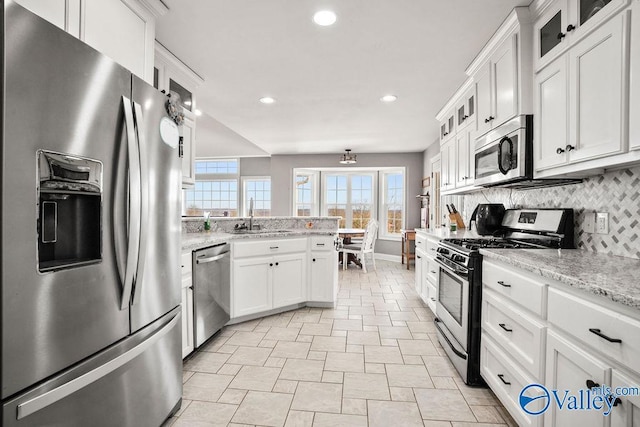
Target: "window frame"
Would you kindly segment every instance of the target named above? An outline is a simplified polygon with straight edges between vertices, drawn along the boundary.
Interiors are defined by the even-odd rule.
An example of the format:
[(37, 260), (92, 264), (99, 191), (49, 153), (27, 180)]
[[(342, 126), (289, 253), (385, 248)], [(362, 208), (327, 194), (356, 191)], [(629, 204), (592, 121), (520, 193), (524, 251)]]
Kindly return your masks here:
[(327, 178), (333, 176), (346, 176), (346, 187), (347, 199), (345, 205), (346, 216), (345, 219), (345, 228), (353, 228), (352, 180), (354, 176), (370, 176), (372, 180), (372, 200), (370, 204), (371, 208), (371, 218), (377, 219), (378, 209), (378, 175), (375, 170), (356, 170), (338, 169), (334, 170), (321, 171), (321, 186), (320, 203), (322, 215), (328, 216), (327, 189)]
[(292, 191), (292, 216), (298, 217), (298, 202), (297, 177), (301, 175), (310, 176), (311, 178), (311, 208), (310, 217), (315, 217), (319, 216), (320, 208), (319, 196), (320, 186), (319, 182), (320, 180), (320, 172), (316, 170), (312, 170), (303, 168), (297, 168), (293, 170)]
[[(246, 198), (247, 192), (246, 187), (246, 183), (252, 181), (269, 181), (271, 185), (271, 176), (241, 176), (241, 200), (239, 212), (242, 213), (241, 217), (249, 217), (249, 202)], [(269, 196), (269, 201), (270, 205), (269, 212), (270, 217), (273, 208), (272, 203), (273, 202), (272, 195), (272, 188), (270, 185)]]
[[(183, 190), (182, 207), (182, 212), (185, 216), (188, 209), (187, 204), (187, 192), (191, 191), (195, 191), (195, 183), (199, 181), (236, 181), (237, 208), (236, 209), (238, 218), (242, 212), (242, 206), (241, 205), (243, 197), (240, 179), (240, 160), (237, 158), (199, 158), (194, 161), (197, 162), (235, 162), (237, 173), (199, 173), (195, 172), (198, 169), (194, 163), (194, 168), (195, 181), (193, 187)], [(204, 211), (206, 208), (199, 208)], [(217, 208), (210, 208), (211, 211)], [(230, 214), (229, 217), (233, 217)]]
[(407, 209), (407, 177), (406, 168), (386, 168), (379, 171), (380, 178), (379, 181), (381, 184), (378, 191), (380, 195), (379, 200), (380, 204), (379, 208), (381, 214), (379, 218), (380, 224), (378, 235), (380, 239), (387, 240), (395, 240), (400, 241), (402, 238), (401, 233), (394, 234), (388, 233), (387, 227), (388, 219), (388, 212), (386, 208), (387, 202), (386, 198), (387, 194), (387, 176), (389, 175), (402, 174), (402, 197), (403, 199), (401, 203), (402, 209), (402, 222), (401, 229), (405, 229), (406, 225)]

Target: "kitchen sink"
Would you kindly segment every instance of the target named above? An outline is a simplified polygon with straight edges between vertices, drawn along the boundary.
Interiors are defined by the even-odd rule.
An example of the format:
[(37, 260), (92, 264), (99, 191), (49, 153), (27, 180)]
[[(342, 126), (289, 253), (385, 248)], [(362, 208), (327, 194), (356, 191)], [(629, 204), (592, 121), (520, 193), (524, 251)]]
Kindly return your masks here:
[(230, 233), (235, 234), (259, 234), (280, 233), (286, 233), (291, 231), (289, 230), (262, 230), (264, 229), (258, 230), (252, 230), (244, 229), (242, 230), (234, 230)]

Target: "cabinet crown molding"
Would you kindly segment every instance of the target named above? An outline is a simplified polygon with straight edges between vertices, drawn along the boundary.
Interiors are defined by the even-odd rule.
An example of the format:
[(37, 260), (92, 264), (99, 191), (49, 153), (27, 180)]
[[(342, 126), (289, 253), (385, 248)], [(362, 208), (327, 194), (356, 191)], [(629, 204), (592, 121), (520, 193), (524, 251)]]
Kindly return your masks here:
[(162, 16), (169, 12), (169, 8), (160, 0), (137, 0), (140, 4), (144, 6), (155, 18)]
[(529, 9), (531, 17), (534, 21), (544, 13), (556, 0), (535, 0), (529, 5)]
[(531, 15), (528, 7), (516, 7), (508, 16), (465, 71), (468, 76), (473, 76), (486, 62), (501, 44), (510, 36), (519, 30), (520, 26), (530, 25), (532, 22)]
[(436, 116), (436, 120), (440, 121), (444, 120), (449, 111), (454, 108), (464, 94), (472, 87), (473, 83), (473, 79), (470, 77), (465, 80), (465, 81), (452, 96), (449, 100), (441, 109)]

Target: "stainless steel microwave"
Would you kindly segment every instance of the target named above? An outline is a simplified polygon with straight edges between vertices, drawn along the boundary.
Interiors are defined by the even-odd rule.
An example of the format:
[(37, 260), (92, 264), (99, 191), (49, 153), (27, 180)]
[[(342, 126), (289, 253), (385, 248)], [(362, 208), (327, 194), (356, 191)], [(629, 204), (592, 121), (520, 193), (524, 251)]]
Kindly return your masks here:
[(579, 182), (582, 180), (565, 178), (555, 179), (534, 179), (534, 162), (533, 148), (534, 140), (532, 115), (519, 115), (499, 126), (476, 140), (474, 153), (475, 171), (475, 185), (487, 187), (532, 188), (570, 184)]

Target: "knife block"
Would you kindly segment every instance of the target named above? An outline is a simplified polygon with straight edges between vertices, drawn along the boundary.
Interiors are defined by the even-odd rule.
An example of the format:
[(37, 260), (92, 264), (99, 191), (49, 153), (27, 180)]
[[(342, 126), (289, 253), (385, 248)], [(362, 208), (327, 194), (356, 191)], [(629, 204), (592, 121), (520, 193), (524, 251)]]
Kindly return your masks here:
[(449, 215), (451, 222), (455, 222), (457, 227), (457, 229), (465, 229), (465, 225), (463, 220), (459, 212), (457, 213), (450, 213)]

